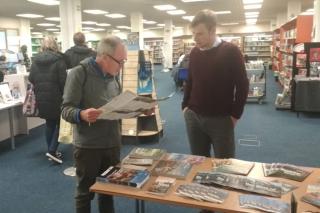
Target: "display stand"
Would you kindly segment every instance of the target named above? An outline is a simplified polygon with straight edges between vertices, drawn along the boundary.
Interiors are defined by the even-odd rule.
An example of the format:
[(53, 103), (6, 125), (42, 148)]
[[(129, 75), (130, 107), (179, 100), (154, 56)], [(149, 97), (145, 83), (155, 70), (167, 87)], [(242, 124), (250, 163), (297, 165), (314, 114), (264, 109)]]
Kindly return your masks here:
[(257, 101), (260, 105), (266, 96), (266, 67), (262, 61), (260, 62), (250, 63), (246, 63), (246, 68), (247, 74), (249, 81), (249, 91), (247, 101)]
[[(161, 122), (159, 107), (156, 105), (155, 111), (152, 115), (146, 116), (147, 115), (142, 115), (136, 118), (126, 119), (122, 119), (122, 135), (125, 136), (137, 137), (150, 136), (161, 136), (163, 130)], [(123, 91), (128, 90), (137, 93), (139, 81), (138, 76), (138, 72), (140, 67), (139, 62), (139, 51), (128, 51), (128, 59), (124, 67), (122, 75), (122, 79)], [(140, 93), (139, 95), (147, 96), (156, 99), (156, 93), (154, 87), (153, 80), (153, 76), (151, 76), (152, 86), (152, 93)], [(145, 51), (145, 58), (148, 59), (147, 53)]]

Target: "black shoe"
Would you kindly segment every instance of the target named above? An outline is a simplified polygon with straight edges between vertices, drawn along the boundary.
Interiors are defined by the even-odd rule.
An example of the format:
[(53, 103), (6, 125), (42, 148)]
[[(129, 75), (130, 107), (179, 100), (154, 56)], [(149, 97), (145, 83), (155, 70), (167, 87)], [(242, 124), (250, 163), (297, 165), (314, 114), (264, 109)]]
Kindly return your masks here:
[(62, 164), (62, 162), (63, 162), (61, 158), (59, 158), (56, 154), (52, 153), (46, 153), (46, 156), (50, 159), (56, 162), (57, 163)]

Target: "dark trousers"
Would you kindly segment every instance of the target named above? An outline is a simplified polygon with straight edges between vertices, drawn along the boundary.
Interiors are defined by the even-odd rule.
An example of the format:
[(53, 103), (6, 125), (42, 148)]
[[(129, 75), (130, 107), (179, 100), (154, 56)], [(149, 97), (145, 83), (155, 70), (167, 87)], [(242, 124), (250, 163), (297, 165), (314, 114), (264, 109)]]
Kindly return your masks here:
[(219, 158), (234, 158), (235, 154), (234, 129), (232, 121), (230, 116), (222, 116), (206, 117), (196, 114), (193, 110), (187, 109), (184, 114), (191, 152), (195, 155), (199, 155), (209, 157), (212, 155), (210, 153), (212, 145), (214, 152), (214, 157)]
[[(91, 201), (94, 197), (94, 193), (90, 192), (89, 191), (90, 186), (94, 184), (97, 176), (101, 174), (110, 166), (114, 166), (120, 162), (120, 148), (118, 147), (106, 149), (89, 149), (79, 148), (75, 147), (74, 152), (74, 156), (76, 169), (77, 181), (76, 193), (75, 197), (76, 213), (90, 213), (91, 209)], [(114, 213), (114, 209), (113, 200), (112, 196), (106, 195), (98, 194), (99, 213)]]
[(57, 150), (59, 144), (58, 140), (60, 123), (60, 119), (55, 120), (51, 119), (46, 119), (46, 127), (45, 131), (46, 141), (49, 154), (50, 153), (56, 154), (55, 153)]

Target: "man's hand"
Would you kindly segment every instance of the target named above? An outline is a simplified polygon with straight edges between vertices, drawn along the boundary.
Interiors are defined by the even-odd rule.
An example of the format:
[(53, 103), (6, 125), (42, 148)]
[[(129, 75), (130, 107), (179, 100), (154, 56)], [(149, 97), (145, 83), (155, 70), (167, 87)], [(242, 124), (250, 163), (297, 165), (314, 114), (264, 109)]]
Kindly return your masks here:
[(238, 120), (239, 119), (232, 117), (234, 116), (231, 116), (232, 124), (233, 122), (233, 127), (235, 127)]
[(93, 108), (88, 108), (90, 109), (82, 110), (80, 113), (81, 120), (85, 121), (89, 123), (93, 123), (96, 122), (97, 118), (102, 112), (102, 110), (100, 110)]

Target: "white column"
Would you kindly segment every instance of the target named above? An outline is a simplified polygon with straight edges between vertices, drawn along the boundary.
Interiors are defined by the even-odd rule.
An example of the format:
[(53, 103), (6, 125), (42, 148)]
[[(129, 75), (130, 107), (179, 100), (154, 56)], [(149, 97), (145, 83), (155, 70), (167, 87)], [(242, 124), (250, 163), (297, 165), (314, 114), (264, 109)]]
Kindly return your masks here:
[(20, 34), (20, 48), (22, 45), (26, 45), (28, 50), (28, 53), (27, 51), (29, 58), (32, 54), (31, 36), (30, 27), (30, 20), (26, 19), (20, 19), (19, 36)]
[(139, 34), (139, 44), (140, 50), (142, 50), (144, 49), (144, 45), (143, 28), (143, 17), (142, 13), (138, 12), (134, 12), (130, 14), (131, 30), (131, 32), (138, 32)]
[(190, 25), (189, 24), (185, 24), (183, 30), (183, 35), (192, 35), (192, 33), (190, 29)]
[(164, 67), (164, 71), (167, 71), (172, 68), (172, 59), (173, 49), (172, 51), (173, 45), (173, 27), (172, 20), (167, 20), (163, 23), (165, 23), (164, 30), (164, 38), (163, 47), (164, 63), (163, 61)]
[(60, 18), (61, 32), (62, 50), (63, 52), (69, 48), (74, 45), (73, 42), (73, 34), (79, 31), (81, 31), (81, 20), (82, 22), (81, 15), (81, 0), (64, 0), (60, 2), (59, 10), (60, 14)]
[(287, 11), (287, 21), (291, 20), (293, 18), (301, 13), (301, 1), (299, 0), (290, 0), (289, 2), (288, 0)]
[(314, 9), (313, 26), (313, 42), (320, 42), (320, 0), (314, 0)]
[(285, 23), (287, 22), (287, 14), (286, 12), (284, 13), (278, 13), (276, 19), (276, 26), (279, 27)]

